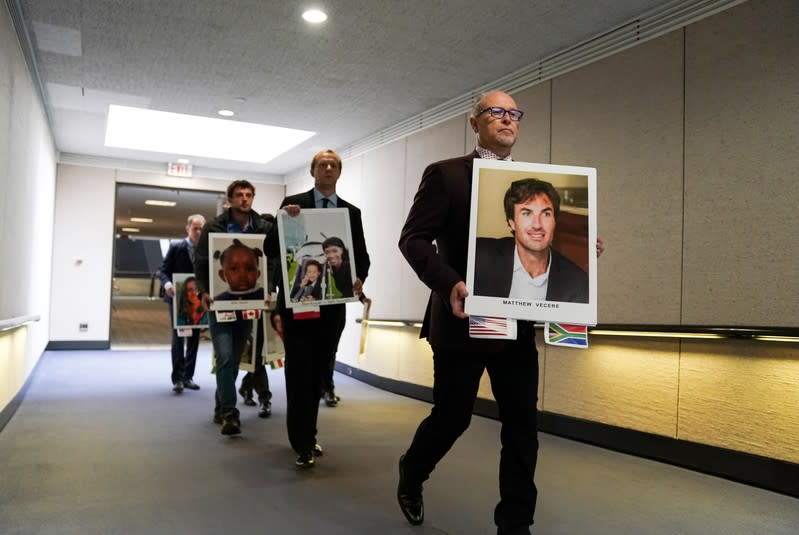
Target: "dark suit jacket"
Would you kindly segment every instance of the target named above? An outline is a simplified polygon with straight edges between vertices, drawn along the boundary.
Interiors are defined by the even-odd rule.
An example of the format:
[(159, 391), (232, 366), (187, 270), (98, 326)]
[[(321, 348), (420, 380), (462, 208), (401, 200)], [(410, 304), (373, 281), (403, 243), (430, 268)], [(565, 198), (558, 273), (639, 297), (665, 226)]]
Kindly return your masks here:
[[(361, 211), (355, 206), (338, 196), (337, 208), (348, 208), (353, 244), (352, 251), (349, 250), (351, 261), (354, 257), (356, 275), (362, 282), (366, 280), (370, 266), (370, 259), (366, 246), (361, 215)], [(316, 207), (312, 188), (306, 192), (286, 197), (281, 203), (280, 208), (292, 204), (299, 205), (301, 209), (311, 209)], [(345, 309), (345, 304), (329, 305), (321, 307), (321, 317), (333, 316), (340, 321), (343, 317)], [(274, 239), (267, 239), (267, 256), (275, 256), (280, 255), (277, 233), (274, 233)], [(281, 290), (278, 299), (278, 307), (285, 312), (285, 296)]]
[[(511, 288), (513, 271), (515, 241), (513, 237), (497, 238), (477, 238), (476, 243), (474, 288), (475, 295), (499, 297), (508, 297)], [(588, 275), (564, 256), (551, 248), (551, 263), (547, 288), (546, 301), (588, 303)]]
[[(452, 314), (449, 299), (450, 291), (458, 281), (465, 281), (466, 272), (472, 179), (472, 162), (477, 155), (476, 151), (468, 155), (433, 163), (425, 169), (420, 185), (400, 236), (399, 245), (401, 251), (422, 282), (432, 290), (426, 311), (420, 337), (428, 339), (432, 346), (478, 352), (500, 351), (507, 347), (508, 341), (470, 339), (468, 333), (468, 320), (455, 318)], [(531, 322), (518, 322), (518, 339), (532, 342), (534, 334)]]
[[(181, 239), (183, 240), (170, 242), (170, 246), (159, 270), (159, 276), (163, 288), (168, 282), (172, 282), (172, 277), (174, 273), (194, 273), (194, 266), (191, 257), (186, 239)], [(163, 300), (170, 303), (173, 299), (164, 292)]]

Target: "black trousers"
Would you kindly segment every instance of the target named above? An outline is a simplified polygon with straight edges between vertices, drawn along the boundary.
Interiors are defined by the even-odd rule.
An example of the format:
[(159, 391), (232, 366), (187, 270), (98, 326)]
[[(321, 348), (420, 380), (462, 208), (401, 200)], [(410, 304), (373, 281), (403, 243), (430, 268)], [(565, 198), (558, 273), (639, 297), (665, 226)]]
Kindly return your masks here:
[[(172, 368), (171, 379), (173, 384), (178, 381), (192, 379), (195, 372), (196, 362), (200, 338), (200, 329), (192, 329), (192, 334), (188, 337), (179, 337), (176, 329), (172, 328), (171, 352), (172, 364)], [(168, 301), (170, 328), (173, 324), (173, 302)]]
[(269, 386), (268, 376), (263, 361), (264, 336), (263, 327), (259, 320), (256, 330), (256, 357), (254, 365), (254, 372), (247, 372), (242, 379), (241, 384), (241, 389), (250, 392), (255, 391), (260, 401), (266, 401), (271, 400), (272, 396)]
[(334, 392), (335, 388), (334, 379), (334, 372), (338, 345), (346, 323), (346, 318), (345, 314), (342, 314), (335, 318), (336, 324), (334, 327), (334, 332), (333, 349), (329, 357), (328, 368), (327, 373), (323, 379), (322, 388), (323, 392)]
[(318, 412), (323, 386), (330, 372), (330, 357), (335, 351), (337, 322), (330, 315), (315, 319), (293, 320), (292, 311), (288, 310), (281, 314), (284, 326), (285, 368), (285, 376), (287, 403), (287, 427), (289, 440), (293, 449), (299, 453), (310, 453), (316, 443)]
[(494, 517), (500, 533), (523, 529), (533, 523), (537, 494), (534, 478), (538, 450), (537, 427), (537, 402), (538, 368), (537, 351), (533, 342), (528, 338), (508, 344), (500, 353), (469, 353), (434, 347), (434, 403), (430, 415), (422, 421), (405, 456), (403, 467), (409, 478), (418, 483), (424, 482), (461, 434), (468, 428), (481, 377), (484, 369), (488, 371), (501, 422), (501, 443), (499, 476), (500, 500), (495, 509)]

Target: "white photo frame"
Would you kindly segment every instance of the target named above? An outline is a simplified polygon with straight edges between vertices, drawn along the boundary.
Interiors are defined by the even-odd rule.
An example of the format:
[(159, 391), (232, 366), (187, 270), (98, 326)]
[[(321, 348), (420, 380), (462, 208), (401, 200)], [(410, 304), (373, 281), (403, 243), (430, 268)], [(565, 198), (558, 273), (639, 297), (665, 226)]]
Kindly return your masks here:
[[(209, 233), (209, 290), (214, 300), (210, 310), (249, 310), (265, 308), (267, 264), (263, 251), (264, 234)], [(232, 258), (237, 264), (240, 260), (243, 265), (229, 265), (227, 278), (231, 281), (225, 281), (225, 267), (221, 261), (229, 262)], [(257, 275), (253, 271), (253, 267), (257, 268)]]
[[(173, 328), (181, 331), (208, 328), (209, 324), (208, 315), (207, 311), (204, 311), (202, 303), (197, 294), (196, 280), (193, 273), (173, 273), (172, 279), (173, 287), (175, 291), (173, 298)], [(189, 336), (191, 332), (185, 335)]]
[[(563, 322), (595, 326), (597, 321), (596, 226), (596, 168), (586, 167), (474, 159), (466, 283), (469, 294), (465, 302), (465, 309), (468, 314), (545, 322)], [(504, 206), (505, 195), (514, 183), (520, 184), (530, 178), (550, 183), (560, 196), (560, 214), (556, 219), (548, 266), (546, 286), (541, 286), (543, 276), (529, 282), (529, 275), (513, 268), (524, 268), (516, 250), (517, 244), (524, 251), (525, 233), (512, 234)], [(544, 231), (536, 231), (534, 238), (538, 247), (548, 239)], [(520, 217), (522, 211), (520, 207), (514, 217)], [(522, 219), (515, 223), (521, 229)], [(545, 295), (533, 296), (535, 291)]]
[[(357, 301), (358, 297), (352, 290), (352, 284), (356, 279), (353, 247), (348, 208), (328, 208), (326, 209), (303, 209), (297, 216), (292, 217), (284, 210), (278, 211), (278, 231), (281, 253), (281, 266), (283, 282), (281, 289), (286, 298), (285, 303), (288, 308), (297, 308), (311, 306), (320, 306)], [(323, 244), (336, 240), (343, 246), (336, 270), (333, 259), (323, 251)]]

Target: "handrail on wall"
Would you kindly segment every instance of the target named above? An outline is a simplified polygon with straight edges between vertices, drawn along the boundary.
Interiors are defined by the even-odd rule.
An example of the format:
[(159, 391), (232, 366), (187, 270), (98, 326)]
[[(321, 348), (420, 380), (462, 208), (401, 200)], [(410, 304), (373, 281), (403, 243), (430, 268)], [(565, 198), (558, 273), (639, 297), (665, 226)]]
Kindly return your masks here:
[(0, 320), (0, 332), (11, 330), (21, 327), (30, 323), (40, 321), (41, 317), (40, 315), (28, 315), (26, 316), (20, 316), (4, 320)]
[[(799, 342), (799, 328), (795, 327), (730, 326), (672, 325), (621, 324), (601, 324), (588, 328), (589, 334), (625, 337), (637, 337), (642, 336), (656, 338), (686, 338), (746, 339), (762, 341), (793, 342)], [(421, 327), (421, 320), (395, 319), (374, 319), (364, 320), (357, 318), (356, 322), (379, 326), (396, 327)], [(544, 324), (536, 322), (535, 329), (543, 329)]]

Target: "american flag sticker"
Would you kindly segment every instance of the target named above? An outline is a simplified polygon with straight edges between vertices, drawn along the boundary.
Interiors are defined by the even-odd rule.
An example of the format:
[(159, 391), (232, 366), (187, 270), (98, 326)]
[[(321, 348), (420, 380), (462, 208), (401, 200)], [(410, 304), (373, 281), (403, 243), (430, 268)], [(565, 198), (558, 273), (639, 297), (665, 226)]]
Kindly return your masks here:
[(553, 323), (547, 322), (544, 329), (545, 333), (545, 341), (547, 344), (585, 349), (588, 348), (588, 333), (586, 325), (582, 325), (559, 323)]
[(469, 316), (469, 334), (471, 338), (496, 339), (516, 339), (517, 335), (517, 325), (516, 320), (505, 318), (477, 316)]

